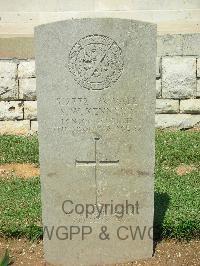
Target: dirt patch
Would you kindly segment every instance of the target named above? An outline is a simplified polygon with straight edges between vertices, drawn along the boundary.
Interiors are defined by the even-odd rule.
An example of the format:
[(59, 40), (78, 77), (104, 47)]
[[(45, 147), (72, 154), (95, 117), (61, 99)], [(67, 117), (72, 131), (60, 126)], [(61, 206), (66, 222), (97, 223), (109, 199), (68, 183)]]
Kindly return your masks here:
[(200, 131), (200, 126), (199, 127), (195, 127), (188, 130), (190, 131)]
[(0, 178), (1, 178), (20, 177), (25, 179), (33, 177), (41, 175), (40, 174), (39, 169), (36, 165), (32, 164), (20, 164), (14, 163), (12, 164), (6, 164), (0, 165)]
[(1, 238), (0, 241), (0, 253), (1, 259), (5, 253), (5, 250), (8, 249), (9, 255), (11, 258), (11, 265), (35, 265), (40, 266), (45, 265), (45, 263), (43, 257), (42, 246), (42, 242), (34, 243), (29, 242), (28, 240), (20, 239), (7, 239)]
[[(124, 264), (117, 264), (117, 266), (152, 266), (156, 265), (165, 266), (172, 266), (170, 265), (179, 266), (196, 266), (200, 265), (200, 241), (195, 240), (188, 242), (179, 242), (173, 240), (169, 241), (163, 241), (159, 243), (156, 247), (155, 253), (153, 258), (146, 260), (142, 260), (128, 263)], [(8, 239), (0, 238), (0, 256), (2, 257), (7, 247), (12, 257), (13, 264), (12, 265), (16, 266), (20, 265), (43, 266), (50, 266), (43, 260), (42, 242), (32, 243), (26, 240), (22, 239)]]
[(176, 173), (180, 176), (181, 176), (191, 173), (191, 172), (196, 170), (196, 168), (194, 166), (190, 165), (181, 165), (176, 168)]

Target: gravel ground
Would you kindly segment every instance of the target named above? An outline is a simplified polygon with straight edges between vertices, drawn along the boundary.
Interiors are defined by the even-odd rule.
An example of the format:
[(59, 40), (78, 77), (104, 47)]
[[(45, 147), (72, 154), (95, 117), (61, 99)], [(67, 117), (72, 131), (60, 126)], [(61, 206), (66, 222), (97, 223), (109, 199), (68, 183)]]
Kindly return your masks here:
[[(173, 240), (168, 241), (162, 241), (156, 245), (154, 257), (150, 259), (137, 261), (124, 264), (115, 264), (121, 266), (131, 266), (135, 265), (140, 266), (151, 266), (156, 265), (165, 266), (169, 266), (173, 265), (178, 266), (200, 266), (200, 241), (196, 240), (193, 240), (189, 242), (180, 242)], [(7, 247), (12, 258), (12, 264), (17, 266), (22, 265), (41, 266), (45, 266), (50, 265), (44, 262), (43, 256), (42, 245), (42, 241), (35, 243), (30, 242), (24, 239), (8, 239), (0, 238), (0, 253), (1, 257), (2, 257)]]

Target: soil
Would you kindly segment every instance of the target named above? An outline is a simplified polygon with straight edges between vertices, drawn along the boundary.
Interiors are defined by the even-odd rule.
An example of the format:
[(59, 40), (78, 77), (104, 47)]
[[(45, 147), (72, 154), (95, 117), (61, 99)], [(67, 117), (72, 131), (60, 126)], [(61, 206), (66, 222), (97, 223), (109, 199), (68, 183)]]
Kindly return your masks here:
[[(116, 266), (152, 266), (156, 265), (165, 266), (172, 266), (170, 265), (179, 266), (200, 266), (200, 241), (196, 240), (193, 240), (189, 242), (180, 242), (173, 240), (167, 241), (162, 241), (156, 245), (154, 257), (150, 259), (137, 261), (124, 264), (116, 264)], [(45, 263), (43, 256), (42, 245), (42, 241), (36, 243), (30, 242), (24, 239), (8, 239), (0, 238), (0, 256), (2, 257), (7, 247), (8, 248), (11, 258), (13, 266), (23, 265), (40, 266), (50, 266), (50, 264)]]
[(196, 168), (192, 165), (182, 165), (184, 164), (181, 165), (176, 168), (176, 173), (180, 176), (181, 176), (191, 173), (191, 172), (196, 170)]
[[(0, 178), (6, 178), (15, 177), (27, 179), (33, 177), (38, 176), (40, 175), (40, 171), (38, 167), (36, 166), (37, 165), (25, 163), (27, 164), (12, 163), (14, 164), (6, 164), (0, 165)], [(180, 176), (182, 176), (196, 170), (196, 168), (192, 165), (181, 165), (176, 168), (176, 173)]]
[(32, 177), (39, 176), (40, 174), (39, 169), (36, 165), (32, 164), (24, 164), (15, 163), (11, 164), (6, 164), (0, 165), (0, 178), (4, 178), (17, 177), (27, 179)]

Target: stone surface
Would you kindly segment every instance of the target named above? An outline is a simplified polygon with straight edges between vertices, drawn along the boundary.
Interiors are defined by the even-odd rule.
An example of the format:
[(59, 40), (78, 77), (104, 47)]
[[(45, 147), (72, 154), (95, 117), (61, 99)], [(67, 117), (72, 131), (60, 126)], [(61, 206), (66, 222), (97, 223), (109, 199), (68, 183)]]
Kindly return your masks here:
[(200, 77), (200, 58), (198, 58), (197, 61), (197, 77)]
[(0, 135), (27, 135), (29, 133), (30, 129), (30, 121), (26, 120), (23, 120), (19, 121), (0, 121)]
[(35, 60), (32, 60), (28, 61), (21, 61), (18, 67), (18, 77), (21, 78), (30, 78), (35, 77)]
[(23, 102), (17, 101), (1, 102), (0, 100), (0, 120), (19, 120), (23, 119)]
[(38, 121), (31, 121), (31, 132), (33, 133), (37, 133), (38, 131)]
[(34, 78), (30, 78), (28, 79), (20, 79), (19, 82), (19, 97), (20, 99), (29, 100), (36, 100), (36, 79)]
[(37, 102), (35, 101), (25, 101), (24, 104), (24, 119), (32, 120), (37, 119)]
[(198, 33), (194, 33), (196, 34), (188, 34), (182, 35), (183, 42), (182, 46), (183, 51), (183, 55), (192, 55), (190, 56), (200, 55), (200, 34)]
[(192, 57), (163, 57), (162, 60), (162, 97), (165, 98), (172, 98), (177, 99), (188, 98), (196, 96), (196, 58)]
[[(153, 222), (153, 206), (154, 136), (155, 88), (156, 64), (156, 26), (151, 24), (119, 19), (83, 19), (81, 20), (71, 20), (44, 25), (36, 28), (35, 38), (36, 42), (36, 63), (40, 156), (42, 191), (43, 223), (47, 230), (61, 229), (56, 236), (54, 232), (50, 241), (44, 232), (44, 243), (45, 257), (48, 262), (64, 265), (92, 265), (125, 262), (152, 256), (153, 248), (151, 233)], [(126, 200), (133, 205), (138, 200), (139, 209), (130, 215), (130, 211), (120, 217), (116, 209), (113, 214), (111, 209), (97, 218), (97, 212), (87, 216), (85, 212), (81, 215), (74, 212), (70, 215), (65, 213), (67, 207), (66, 200), (72, 200), (74, 204), (92, 204), (93, 208), (103, 207), (107, 204), (125, 204)], [(66, 228), (61, 226), (68, 226), (68, 233), (72, 225), (77, 227), (73, 230), (81, 230), (87, 226), (92, 230), (91, 234), (85, 235), (83, 241), (81, 234), (73, 235), (67, 241)], [(142, 231), (147, 229), (143, 239), (131, 240), (129, 225), (135, 230), (138, 225)], [(101, 235), (102, 226), (106, 226), (109, 233), (110, 240), (101, 240)], [(129, 237), (125, 240), (119, 240), (125, 237), (128, 233)]]
[(181, 100), (180, 103), (180, 112), (183, 113), (198, 114), (200, 114), (200, 99), (190, 99), (186, 100)]
[(194, 127), (199, 127), (200, 125), (200, 115), (182, 114), (157, 114), (156, 117), (156, 127), (159, 128), (173, 128), (182, 129), (186, 129)]
[(188, 56), (199, 56), (200, 54), (199, 44), (200, 42), (200, 34), (198, 33), (195, 33), (191, 34), (170, 34), (162, 35), (158, 36), (157, 43), (157, 55), (160, 56)]
[(17, 64), (15, 62), (11, 61), (1, 60), (0, 63), (0, 78), (11, 78), (15, 79), (17, 74)]
[(8, 100), (17, 99), (18, 95), (18, 90), (16, 77), (17, 75), (17, 65), (15, 62), (11, 61), (1, 60), (0, 63), (0, 100)]
[(156, 113), (178, 113), (179, 111), (179, 102), (178, 100), (164, 99), (157, 99), (156, 102)]
[(156, 59), (156, 76), (157, 78), (160, 77), (161, 73), (161, 59), (162, 58), (158, 57)]
[(161, 79), (157, 80), (156, 81), (156, 97), (159, 98), (161, 97)]
[[(59, 0), (59, 6), (56, 0), (49, 0), (47, 5), (45, 1), (34, 0), (36, 1), (31, 1), (26, 3), (23, 7), (23, 12), (52, 12), (56, 11), (58, 12), (69, 11), (100, 10), (145, 10), (143, 11), (154, 10), (158, 11), (169, 10), (174, 11), (174, 10), (178, 13), (176, 15), (178, 19), (179, 15), (178, 10), (199, 10), (199, 0), (169, 1), (154, 0), (152, 1), (146, 0), (140, 1), (142, 0), (100, 0), (102, 1), (96, 0), (85, 0), (82, 6), (82, 0), (77, 0), (71, 1)], [(18, 1), (11, 2), (0, 2), (0, 9), (4, 12), (20, 12), (21, 8)], [(192, 17), (188, 17), (187, 20), (192, 19)], [(170, 16), (166, 18), (169, 20)]]
[(17, 80), (13, 78), (7, 77), (3, 78), (0, 78), (0, 100), (11, 100), (18, 99), (18, 91)]
[(167, 35), (169, 34), (165, 35), (158, 36), (157, 41), (157, 55), (160, 56), (166, 56), (168, 55), (173, 56), (178, 55), (182, 55), (182, 35)]
[(197, 80), (197, 97), (200, 97), (200, 80)]

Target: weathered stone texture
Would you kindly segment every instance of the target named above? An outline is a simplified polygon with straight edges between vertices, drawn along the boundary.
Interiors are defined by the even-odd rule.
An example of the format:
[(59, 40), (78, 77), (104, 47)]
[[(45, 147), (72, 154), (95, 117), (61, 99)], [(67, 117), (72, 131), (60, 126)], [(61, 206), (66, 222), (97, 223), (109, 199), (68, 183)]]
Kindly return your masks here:
[(158, 36), (157, 43), (157, 55), (160, 56), (164, 56), (168, 55), (173, 56), (178, 55), (182, 55), (182, 36), (180, 35), (160, 35), (162, 36)]
[(30, 78), (28, 79), (20, 79), (19, 82), (19, 99), (30, 100), (36, 100), (36, 78)]
[(19, 101), (11, 101), (5, 102), (7, 101), (1, 101), (0, 104), (0, 120), (18, 120), (23, 119), (23, 103)]
[(161, 97), (161, 80), (159, 79), (160, 80), (156, 80), (156, 97), (159, 98)]
[(161, 57), (157, 57), (156, 60), (156, 76), (157, 78), (161, 76)]
[(198, 80), (197, 81), (197, 97), (200, 97), (200, 79)]
[(196, 114), (200, 114), (200, 99), (190, 99), (186, 100), (181, 100), (180, 105), (180, 112), (183, 113)]
[(18, 99), (18, 89), (17, 80), (15, 79), (9, 78), (5, 77), (7, 78), (0, 78), (0, 100), (13, 100)]
[(16, 63), (11, 61), (7, 61), (1, 60), (0, 63), (0, 100), (9, 100), (16, 99), (18, 98), (18, 94), (17, 79), (16, 80), (17, 74), (17, 65)]
[(188, 98), (196, 96), (196, 58), (192, 57), (163, 57), (162, 60), (162, 97), (165, 98), (170, 98), (179, 99)]
[(164, 99), (157, 99), (156, 102), (156, 112), (157, 114), (162, 113), (178, 113), (179, 111), (179, 102), (178, 100)]
[(192, 55), (190, 56), (200, 55), (200, 34), (198, 33), (194, 34), (186, 34), (182, 35), (182, 47), (183, 55)]
[(30, 60), (32, 61), (21, 61), (18, 67), (18, 77), (21, 78), (30, 78), (35, 77), (35, 60)]
[(31, 121), (31, 133), (37, 133), (38, 131), (38, 121)]
[(174, 56), (199, 56), (200, 54), (199, 44), (200, 42), (200, 36), (199, 32), (194, 34), (172, 34), (162, 35), (158, 36), (157, 43), (157, 55), (160, 56), (167, 56), (165, 55)]
[(200, 77), (200, 56), (197, 60), (197, 77)]
[(29, 133), (30, 129), (30, 121), (26, 120), (23, 120), (19, 121), (0, 121), (0, 135), (27, 135)]
[(32, 120), (37, 119), (37, 102), (35, 101), (25, 101), (24, 104), (24, 119)]
[[(54, 235), (50, 241), (45, 234), (44, 248), (46, 260), (52, 264), (71, 265), (99, 265), (123, 263), (139, 258), (152, 257), (153, 243), (152, 238), (146, 235), (141, 239), (123, 241), (118, 238), (116, 233), (119, 226), (128, 226), (152, 229), (153, 221), (153, 191), (155, 100), (156, 52), (156, 25), (125, 19), (93, 19), (71, 20), (44, 25), (37, 27), (35, 35), (36, 45), (36, 57), (39, 133), (41, 168), (42, 172), (41, 179), (43, 190), (43, 224), (49, 227), (53, 225), (57, 227), (64, 224), (84, 226), (89, 224), (92, 228), (93, 234), (83, 242), (77, 238), (72, 241), (61, 241)], [(94, 214), (89, 217), (73, 215), (64, 215), (60, 207), (66, 197), (82, 204), (89, 203), (99, 206), (103, 203), (133, 201), (137, 199), (141, 204), (139, 215), (126, 215), (121, 219), (110, 213), (104, 214), (97, 218)], [(105, 242), (98, 237), (100, 227), (106, 225), (109, 229), (110, 240)]]
[(16, 63), (12, 61), (7, 61), (1, 60), (0, 63), (0, 78), (13, 78), (15, 79), (17, 75), (17, 63)]
[(168, 128), (172, 127), (173, 128), (184, 129), (191, 128), (196, 126), (199, 127), (200, 123), (200, 115), (182, 114), (157, 114), (156, 117), (156, 127), (159, 128)]

